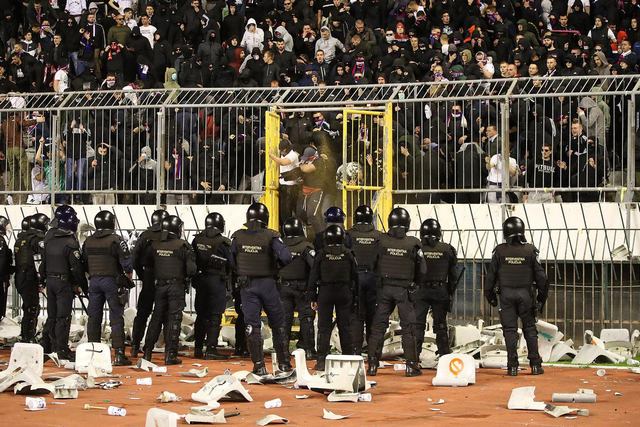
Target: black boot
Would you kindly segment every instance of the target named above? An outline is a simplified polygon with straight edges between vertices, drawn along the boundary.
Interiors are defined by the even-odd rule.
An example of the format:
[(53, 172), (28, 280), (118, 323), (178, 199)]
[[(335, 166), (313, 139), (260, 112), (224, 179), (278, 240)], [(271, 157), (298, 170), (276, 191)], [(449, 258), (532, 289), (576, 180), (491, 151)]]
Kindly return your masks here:
[(287, 335), (283, 327), (273, 329), (273, 344), (277, 355), (278, 365), (278, 369), (283, 372), (291, 372), (292, 368), (290, 360), (290, 356), (288, 347), (289, 343), (287, 340)]
[(202, 359), (204, 356), (204, 350), (203, 352), (204, 343), (207, 327), (207, 321), (198, 313), (194, 326), (194, 358)]
[(518, 367), (516, 366), (510, 366), (512, 367), (508, 367), (507, 371), (507, 375), (510, 376), (517, 376), (518, 374)]
[(177, 352), (175, 351), (169, 351), (165, 356), (165, 365), (178, 365), (182, 363), (182, 360), (177, 357)]
[(370, 357), (368, 360), (368, 364), (367, 375), (371, 376), (375, 376), (377, 375), (378, 365), (378, 359), (374, 357)]
[(115, 351), (115, 356), (113, 365), (116, 366), (128, 366), (132, 365), (132, 363), (130, 359), (126, 357), (125, 353), (124, 348), (116, 348)]
[(418, 362), (414, 361), (407, 361), (406, 364), (405, 376), (408, 377), (412, 377), (421, 375), (422, 373)]
[(64, 350), (66, 351), (61, 351), (57, 353), (59, 361), (60, 360), (67, 360), (71, 362), (75, 362), (75, 353), (70, 350)]
[(542, 366), (540, 365), (532, 365), (531, 368), (531, 375), (540, 375), (544, 374), (544, 370)]
[(260, 361), (258, 362), (254, 362), (254, 366), (252, 372), (254, 374), (258, 376), (264, 376), (268, 375), (268, 372), (265, 366), (265, 365), (264, 361)]
[(208, 347), (206, 352), (204, 355), (204, 360), (227, 360), (228, 356), (219, 353), (215, 347), (211, 348)]
[(152, 348), (146, 348), (144, 349), (143, 358), (146, 360), (150, 362), (151, 362), (152, 358)]
[(134, 344), (132, 343), (130, 351), (130, 356), (134, 358), (138, 357), (138, 356), (141, 351), (141, 349), (139, 343), (138, 344)]
[(194, 349), (194, 358), (201, 359), (202, 359), (205, 357), (202, 346), (196, 346)]
[(326, 362), (326, 358), (324, 357), (318, 357), (316, 364), (314, 368), (315, 371), (324, 371), (325, 369)]

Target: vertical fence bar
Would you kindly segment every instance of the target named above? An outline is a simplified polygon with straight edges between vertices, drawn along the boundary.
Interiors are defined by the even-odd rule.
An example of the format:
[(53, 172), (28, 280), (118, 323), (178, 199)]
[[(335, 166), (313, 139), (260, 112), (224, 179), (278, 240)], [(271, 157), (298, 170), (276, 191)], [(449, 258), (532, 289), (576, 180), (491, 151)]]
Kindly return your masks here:
[(157, 114), (156, 158), (158, 158), (156, 176), (156, 185), (157, 189), (156, 194), (156, 206), (159, 207), (162, 203), (162, 191), (164, 190), (165, 172), (164, 161), (165, 163), (166, 137), (166, 125), (165, 127), (166, 112), (165, 107), (161, 107)]

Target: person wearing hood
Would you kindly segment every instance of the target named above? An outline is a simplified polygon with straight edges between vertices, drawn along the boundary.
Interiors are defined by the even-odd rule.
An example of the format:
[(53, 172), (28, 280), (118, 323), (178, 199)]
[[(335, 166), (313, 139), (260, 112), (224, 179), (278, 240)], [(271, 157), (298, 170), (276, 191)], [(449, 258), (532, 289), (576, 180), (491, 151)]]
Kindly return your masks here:
[(181, 87), (177, 81), (177, 73), (175, 68), (166, 68), (164, 75), (165, 77), (163, 87), (166, 89), (177, 89)]
[(253, 52), (256, 47), (259, 51), (263, 50), (265, 38), (263, 30), (257, 26), (255, 19), (251, 18), (247, 22), (245, 27), (246, 31), (243, 35), (240, 45), (243, 48), (248, 52)]
[(606, 130), (604, 113), (597, 104), (595, 100), (590, 97), (583, 97), (580, 101), (577, 111), (578, 117), (582, 126), (586, 131), (587, 138), (595, 138), (602, 143), (605, 141)]
[(89, 166), (88, 175), (88, 190), (95, 191), (92, 195), (92, 203), (95, 205), (115, 205), (115, 193), (112, 192), (116, 187), (117, 178), (119, 174), (118, 166), (122, 164), (122, 153), (118, 150), (105, 143), (100, 143), (96, 149), (94, 157), (88, 159)]
[(517, 28), (518, 34), (522, 35), (530, 44), (531, 46), (535, 47), (539, 46), (538, 36), (533, 32), (529, 28), (529, 24), (526, 19), (521, 19), (517, 21)]
[(610, 71), (611, 65), (609, 64), (605, 54), (601, 51), (595, 51), (592, 57), (591, 74), (592, 75), (608, 76), (612, 73)]
[(246, 56), (244, 49), (240, 45), (240, 38), (237, 36), (233, 36), (222, 45), (225, 50), (226, 63), (238, 73), (239, 69), (243, 62)]
[(219, 65), (220, 59), (222, 56), (223, 52), (221, 44), (217, 40), (216, 34), (212, 29), (207, 32), (206, 38), (198, 47), (196, 55), (202, 59), (203, 64), (207, 65), (211, 64), (215, 66)]
[(603, 47), (603, 53), (610, 55), (611, 53), (611, 42), (618, 42), (613, 32), (606, 24), (605, 19), (601, 16), (596, 16), (594, 20), (594, 25), (592, 29), (588, 32), (587, 36), (592, 40), (594, 45), (599, 44)]
[(238, 76), (234, 84), (234, 87), (243, 88), (253, 88), (258, 87), (258, 82), (252, 78), (251, 70), (245, 68)]
[(149, 193), (137, 195), (137, 203), (144, 205), (155, 203), (155, 195), (153, 191), (156, 187), (156, 181), (158, 162), (152, 158), (153, 154), (150, 146), (142, 146), (139, 156), (133, 164), (127, 170), (131, 177), (127, 179), (127, 183), (131, 190), (145, 190)]
[(564, 55), (565, 70), (562, 75), (569, 76), (581, 76), (586, 74), (582, 67), (576, 65), (579, 59), (572, 54)]
[(337, 49), (344, 53), (346, 49), (341, 41), (331, 36), (329, 27), (325, 25), (320, 29), (321, 36), (316, 42), (315, 48), (315, 52), (322, 50), (324, 53), (324, 59), (328, 64), (336, 58), (336, 51)]
[(221, 26), (221, 36), (223, 40), (227, 40), (233, 37), (237, 37), (239, 40), (242, 35), (244, 26), (244, 21), (243, 17), (238, 13), (238, 9), (237, 5), (234, 0), (230, 0), (228, 3), (228, 13), (222, 21)]
[(242, 64), (239, 69), (239, 73), (241, 73), (246, 69), (250, 70), (251, 76), (254, 80), (258, 82), (262, 82), (264, 63), (261, 52), (259, 48), (256, 47), (251, 51), (251, 55), (247, 56)]
[(278, 26), (275, 31), (275, 38), (277, 39), (281, 39), (284, 41), (285, 45), (285, 50), (289, 52), (292, 52), (294, 47), (294, 43), (293, 38), (289, 32), (288, 32), (284, 26)]
[(588, 33), (591, 27), (591, 17), (585, 11), (581, 0), (575, 0), (573, 4), (570, 8), (571, 12), (568, 16), (568, 22), (569, 26), (575, 29), (585, 36)]

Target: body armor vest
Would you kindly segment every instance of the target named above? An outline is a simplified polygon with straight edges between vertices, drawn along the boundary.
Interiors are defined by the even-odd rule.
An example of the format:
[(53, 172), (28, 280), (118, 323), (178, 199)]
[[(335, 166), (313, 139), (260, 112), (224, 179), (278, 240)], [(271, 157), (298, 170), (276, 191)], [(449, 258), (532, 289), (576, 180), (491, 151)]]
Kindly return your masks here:
[(176, 280), (181, 281), (185, 279), (185, 260), (183, 254), (183, 246), (187, 243), (181, 239), (170, 239), (168, 240), (160, 240), (152, 242), (151, 246), (153, 255), (155, 279), (159, 281), (163, 281)]
[(335, 246), (328, 246), (322, 251), (319, 269), (320, 269), (320, 280), (323, 284), (340, 283), (347, 283), (351, 282), (351, 259), (348, 248), (341, 246)]
[(274, 277), (276, 273), (275, 261), (273, 252), (271, 248), (271, 241), (279, 235), (270, 229), (261, 229), (256, 231), (240, 230), (236, 231), (233, 235), (236, 241), (237, 249), (236, 261), (237, 267), (237, 274), (240, 276), (255, 277)]
[(313, 249), (313, 245), (302, 236), (287, 238), (282, 239), (289, 249), (293, 258), (292, 262), (280, 269), (279, 275), (282, 280), (291, 281), (301, 281), (306, 280), (309, 270), (304, 254), (306, 250)]
[(44, 236), (42, 232), (31, 230), (19, 233), (14, 247), (16, 269), (19, 271), (37, 270), (41, 259), (41, 249), (40, 244), (42, 241)]
[(415, 275), (415, 260), (412, 259), (412, 254), (416, 247), (421, 245), (416, 238), (408, 236), (400, 239), (392, 237), (387, 234), (382, 234), (380, 239), (379, 262), (379, 273), (381, 278), (405, 282), (408, 287), (414, 279)]
[(4, 237), (0, 237), (1, 240), (0, 245), (0, 275), (5, 281), (10, 274), (10, 268), (12, 261), (12, 257), (10, 249), (5, 241)]
[(426, 282), (448, 282), (448, 273), (450, 262), (450, 247), (448, 244), (441, 242), (437, 242), (435, 246), (424, 245), (422, 246), (423, 256), (424, 256), (427, 268), (427, 277)]
[(498, 276), (501, 287), (505, 287), (530, 288), (533, 284), (533, 264), (536, 257), (536, 251), (534, 246), (530, 244), (499, 244), (495, 250), (495, 254), (498, 258)]
[(66, 275), (70, 274), (69, 267), (67, 248), (77, 251), (79, 250), (77, 241), (72, 233), (67, 231), (53, 228), (46, 233), (44, 240), (44, 255), (46, 263), (46, 274)]
[(219, 230), (207, 229), (202, 232), (197, 234), (193, 240), (193, 244), (196, 257), (196, 262), (199, 271), (211, 274), (216, 274), (220, 275), (225, 273), (224, 267), (221, 267), (222, 261), (218, 262), (212, 262), (212, 255), (215, 255), (220, 245), (229, 244), (229, 240), (221, 234)]
[(358, 224), (349, 230), (348, 234), (350, 235), (352, 242), (352, 249), (358, 264), (359, 269), (368, 270), (372, 270), (377, 248), (376, 245), (380, 237), (380, 232), (374, 229), (372, 225)]
[(113, 250), (113, 244), (120, 245), (120, 240), (115, 233), (103, 234), (98, 232), (92, 236), (87, 237), (84, 244), (85, 255), (87, 260), (87, 268), (90, 277), (97, 276), (107, 276), (116, 277), (120, 271), (118, 256)]

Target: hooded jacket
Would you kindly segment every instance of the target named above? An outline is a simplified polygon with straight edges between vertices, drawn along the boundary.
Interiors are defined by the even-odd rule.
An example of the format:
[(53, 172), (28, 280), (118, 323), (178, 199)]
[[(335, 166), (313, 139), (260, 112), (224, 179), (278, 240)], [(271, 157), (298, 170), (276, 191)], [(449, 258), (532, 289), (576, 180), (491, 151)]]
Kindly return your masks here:
[(326, 63), (327, 62), (331, 62), (336, 56), (336, 48), (341, 50), (343, 53), (345, 50), (345, 48), (341, 41), (331, 36), (330, 33), (328, 40), (321, 37), (316, 41), (315, 48), (315, 53), (319, 50), (323, 50)]
[[(264, 45), (264, 31), (256, 25), (256, 19), (250, 18), (247, 22), (245, 29), (246, 30), (242, 38), (240, 45), (242, 47), (248, 52), (252, 52), (254, 48), (258, 48), (261, 52)], [(256, 26), (255, 32), (250, 32), (248, 27), (252, 24)]]
[(592, 68), (592, 74), (597, 75), (601, 75), (606, 76), (610, 75), (610, 64), (609, 64), (605, 54), (603, 52), (599, 51), (600, 52), (595, 52), (594, 55), (598, 57), (602, 63), (601, 67), (597, 67), (594, 62)]
[(290, 33), (286, 30), (284, 26), (278, 26), (275, 31), (276, 31), (276, 35), (278, 35), (284, 41), (285, 45), (285, 50), (289, 52), (293, 52), (294, 43), (293, 38)]
[(203, 63), (207, 65), (209, 64), (218, 65), (223, 54), (222, 46), (220, 44), (216, 39), (215, 33), (212, 29), (207, 32), (206, 38), (198, 47), (197, 52), (197, 56), (201, 58)]
[(578, 117), (583, 126), (587, 137), (593, 137), (597, 138), (599, 144), (604, 144), (606, 131), (605, 122), (605, 117), (603, 112), (594, 100), (590, 97), (585, 97), (580, 100), (579, 107), (583, 109), (585, 113), (579, 113)]

